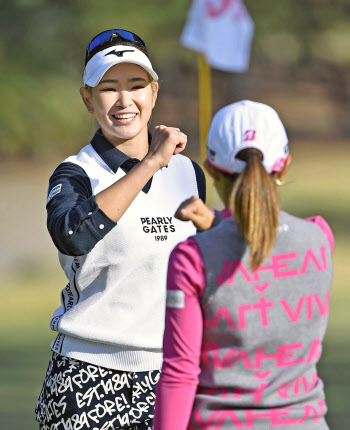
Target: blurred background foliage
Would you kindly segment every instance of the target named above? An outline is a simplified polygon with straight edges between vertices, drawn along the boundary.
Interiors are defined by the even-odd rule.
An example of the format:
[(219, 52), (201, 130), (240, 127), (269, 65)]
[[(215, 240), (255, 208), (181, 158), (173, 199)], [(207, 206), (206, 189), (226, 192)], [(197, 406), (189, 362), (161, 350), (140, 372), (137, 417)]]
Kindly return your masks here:
[[(88, 41), (96, 34), (104, 29), (116, 27), (127, 28), (139, 34), (148, 44), (152, 59), (164, 83), (165, 95), (186, 94), (190, 96), (183, 122), (188, 122), (191, 133), (196, 133), (193, 119), (197, 119), (197, 113), (191, 101), (196, 99), (196, 63), (195, 54), (180, 46), (178, 40), (190, 4), (190, 0), (156, 0), (148, 1), (134, 0), (131, 7), (130, 2), (111, 0), (98, 1), (86, 0), (2, 0), (0, 19), (0, 60), (2, 76), (0, 83), (1, 100), (0, 109), (0, 152), (2, 156), (37, 156), (79, 148), (85, 141), (86, 137), (80, 130), (91, 128), (78, 93), (84, 64), (84, 51)], [(350, 0), (306, 0), (299, 2), (292, 0), (246, 0), (246, 4), (255, 20), (256, 28), (251, 69), (243, 76), (214, 73), (222, 85), (214, 96), (214, 106), (222, 106), (225, 102), (221, 96), (226, 93), (232, 97), (232, 88), (243, 86), (252, 90), (289, 79), (291, 88), (298, 82), (309, 83), (319, 95), (327, 98), (330, 104), (338, 104), (334, 109), (318, 107), (315, 111), (316, 117), (329, 115), (326, 125), (330, 135), (341, 137), (350, 134), (350, 126), (341, 113), (349, 104), (350, 78), (350, 52), (348, 45), (350, 38)], [(322, 91), (316, 89), (322, 85)]]
[[(0, 430), (37, 429), (33, 410), (44, 376), (50, 354), (49, 345), (54, 336), (49, 327), (50, 316), (59, 304), (59, 294), (66, 281), (57, 261), (57, 253), (45, 228), (45, 197), (49, 175), (65, 157), (75, 153), (90, 140), (96, 127), (80, 100), (79, 89), (81, 85), (86, 45), (93, 36), (108, 28), (126, 28), (138, 34), (146, 41), (153, 64), (161, 79), (161, 88), (152, 120), (152, 125), (163, 124), (178, 126), (188, 134), (187, 154), (199, 162), (197, 68), (197, 55), (178, 45), (178, 41), (191, 0), (135, 0), (131, 2), (116, 0), (0, 0), (0, 193), (1, 197), (0, 232)], [(350, 301), (349, 277), (350, 205), (349, 195), (350, 119), (350, 0), (244, 0), (256, 24), (250, 70), (244, 74), (233, 74), (212, 70), (213, 112), (226, 104), (243, 99), (251, 99), (269, 104), (276, 109), (285, 125), (290, 139), (293, 163), (282, 191), (282, 207), (297, 216), (323, 215), (330, 224), (335, 235), (334, 280), (331, 302), (330, 322), (319, 373), (324, 380), (329, 411), (327, 417), (331, 430), (348, 430), (350, 419), (350, 345), (348, 305)], [(219, 200), (209, 185), (209, 202), (219, 208)]]

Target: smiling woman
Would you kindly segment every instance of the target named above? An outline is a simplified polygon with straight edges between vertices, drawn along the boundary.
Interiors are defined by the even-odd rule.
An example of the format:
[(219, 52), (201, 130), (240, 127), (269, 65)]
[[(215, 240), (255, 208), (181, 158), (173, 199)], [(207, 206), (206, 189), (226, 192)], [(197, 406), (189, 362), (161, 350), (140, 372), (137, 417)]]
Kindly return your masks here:
[(175, 245), (196, 232), (193, 224), (174, 219), (173, 215), (182, 201), (194, 195), (205, 199), (205, 183), (204, 174), (197, 164), (180, 154), (186, 146), (187, 136), (176, 127), (156, 126), (152, 134), (147, 127), (158, 95), (158, 77), (150, 62), (144, 42), (136, 34), (118, 29), (104, 32), (92, 39), (87, 48), (84, 84), (80, 91), (87, 110), (94, 115), (100, 127), (89, 144), (76, 155), (69, 157), (57, 167), (50, 178), (47, 201), (48, 227), (51, 237), (59, 252), (60, 263), (68, 279), (68, 284), (61, 292), (61, 305), (51, 318), (51, 328), (59, 333), (51, 345), (53, 353), (36, 409), (36, 416), (41, 429), (75, 428), (77, 422), (80, 430), (95, 428), (150, 430), (153, 417), (154, 392), (162, 362), (162, 342), (165, 307), (165, 288), (168, 257)]
[[(154, 84), (155, 91), (153, 91), (150, 78), (147, 72), (141, 67), (135, 64), (127, 63), (123, 63), (112, 66), (105, 74), (103, 78), (98, 85), (89, 91), (85, 88), (81, 88), (81, 95), (88, 110), (94, 114), (96, 119), (102, 128), (104, 136), (113, 144), (124, 152), (128, 153), (128, 148), (132, 147), (136, 149), (138, 158), (142, 158), (148, 153), (147, 125), (156, 101), (158, 89), (158, 82)], [(133, 157), (134, 154), (127, 154)]]

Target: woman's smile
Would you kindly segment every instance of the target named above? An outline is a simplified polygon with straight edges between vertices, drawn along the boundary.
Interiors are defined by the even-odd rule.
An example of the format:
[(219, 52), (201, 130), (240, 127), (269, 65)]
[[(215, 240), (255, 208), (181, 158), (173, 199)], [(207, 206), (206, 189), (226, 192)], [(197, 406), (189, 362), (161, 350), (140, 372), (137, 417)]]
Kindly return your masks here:
[(127, 125), (133, 122), (137, 115), (137, 113), (123, 113), (119, 114), (115, 114), (111, 116), (120, 124)]

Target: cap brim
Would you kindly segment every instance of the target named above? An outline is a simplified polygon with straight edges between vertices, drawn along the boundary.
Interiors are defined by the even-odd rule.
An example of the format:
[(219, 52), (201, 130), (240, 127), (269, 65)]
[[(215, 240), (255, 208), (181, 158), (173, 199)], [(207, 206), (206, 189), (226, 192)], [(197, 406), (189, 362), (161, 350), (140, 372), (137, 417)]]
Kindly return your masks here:
[(222, 172), (230, 174), (239, 173), (243, 171), (247, 163), (243, 161), (238, 159), (235, 159), (231, 169), (230, 166), (221, 167), (217, 165), (207, 157), (206, 161), (213, 167), (218, 170)]
[[(154, 80), (158, 81), (158, 76), (154, 70), (148, 57), (140, 50), (134, 47), (129, 50), (123, 50), (124, 46), (115, 45), (117, 46), (108, 47), (104, 50), (100, 51), (93, 56), (86, 65), (83, 78), (85, 84), (92, 87), (97, 86), (106, 72), (113, 66), (123, 63), (129, 63), (137, 65), (144, 69)], [(120, 53), (117, 49), (121, 49)], [(116, 55), (109, 55), (114, 54)]]
[(135, 64), (143, 68), (154, 80), (158, 81), (158, 76), (153, 69), (151, 69), (143, 64), (135, 60), (123, 59), (118, 59), (102, 65), (90, 76), (86, 78), (84, 77), (84, 83), (90, 87), (94, 87), (98, 85), (104, 75), (109, 69), (115, 65), (123, 63), (128, 63)]

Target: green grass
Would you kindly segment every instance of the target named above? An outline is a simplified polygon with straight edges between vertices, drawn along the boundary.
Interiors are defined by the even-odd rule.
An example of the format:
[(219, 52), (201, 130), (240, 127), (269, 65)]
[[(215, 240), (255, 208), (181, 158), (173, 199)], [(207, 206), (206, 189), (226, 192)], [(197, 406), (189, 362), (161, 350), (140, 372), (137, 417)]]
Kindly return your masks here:
[(0, 426), (1, 430), (38, 429), (33, 412), (37, 398), (39, 394), (51, 353), (49, 345), (54, 336), (49, 327), (50, 318), (54, 310), (59, 304), (59, 291), (65, 284), (64, 276), (59, 273), (55, 270), (35, 271), (24, 273), (0, 286), (1, 295), (0, 314), (0, 337), (1, 341), (0, 358)]
[[(329, 326), (324, 345), (324, 353), (319, 366), (319, 373), (325, 383), (326, 395), (329, 409), (327, 420), (332, 430), (348, 430), (350, 419), (349, 401), (350, 395), (350, 349), (349, 316), (350, 290), (348, 283), (350, 276), (350, 265), (348, 261), (350, 234), (349, 228), (350, 212), (348, 192), (350, 182), (347, 163), (350, 158), (350, 146), (332, 144), (332, 152), (323, 152), (322, 146), (299, 143), (293, 149), (294, 161), (288, 175), (286, 185), (281, 189), (283, 209), (299, 216), (322, 215), (328, 220), (335, 234), (336, 244), (334, 256), (334, 281), (331, 297)], [(0, 285), (1, 300), (0, 305), (0, 430), (38, 430), (33, 411), (44, 377), (50, 355), (49, 345), (54, 336), (49, 327), (49, 320), (54, 310), (59, 304), (59, 293), (65, 284), (64, 275), (58, 270), (58, 265), (53, 269), (48, 262), (46, 269), (20, 273)]]

